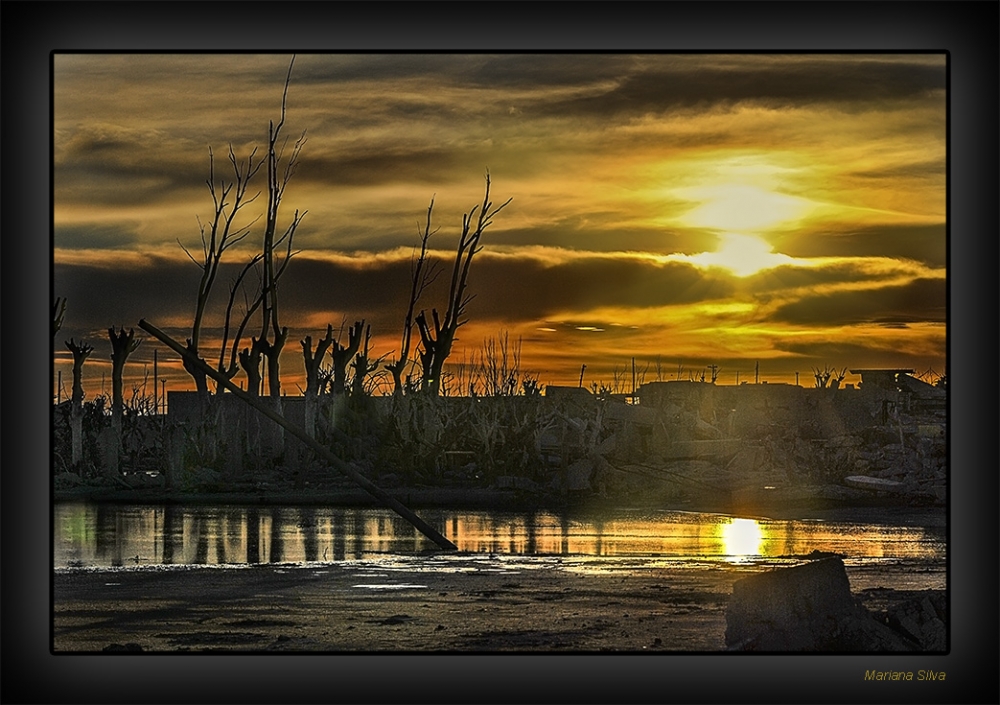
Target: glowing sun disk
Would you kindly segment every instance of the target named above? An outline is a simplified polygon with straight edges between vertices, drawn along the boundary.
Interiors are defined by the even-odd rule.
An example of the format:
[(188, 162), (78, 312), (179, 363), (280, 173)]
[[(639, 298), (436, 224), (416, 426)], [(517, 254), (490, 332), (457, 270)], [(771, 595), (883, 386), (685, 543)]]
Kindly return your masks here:
[(755, 236), (735, 233), (722, 233), (720, 237), (720, 247), (714, 252), (708, 252), (686, 257), (691, 263), (701, 266), (716, 266), (725, 268), (739, 276), (748, 276), (761, 270), (795, 262), (792, 257), (782, 254), (773, 252), (771, 246), (763, 240)]
[(796, 220), (805, 214), (813, 205), (809, 200), (769, 190), (753, 185), (734, 183), (700, 186), (685, 190), (682, 194), (702, 203), (682, 216), (684, 222), (693, 226), (728, 231), (762, 231), (788, 221)]

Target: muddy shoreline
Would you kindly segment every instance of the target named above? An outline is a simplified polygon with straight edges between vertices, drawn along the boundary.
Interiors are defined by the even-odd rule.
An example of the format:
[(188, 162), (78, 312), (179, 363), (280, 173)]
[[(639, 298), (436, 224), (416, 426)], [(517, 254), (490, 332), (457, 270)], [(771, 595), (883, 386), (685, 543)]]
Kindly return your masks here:
[[(54, 652), (100, 652), (127, 649), (149, 652), (205, 651), (380, 652), (631, 652), (664, 651), (696, 653), (725, 651), (726, 608), (734, 581), (769, 567), (761, 565), (718, 565), (679, 569), (564, 557), (529, 564), (520, 558), (469, 554), (428, 554), (403, 562), (360, 561), (303, 566), (283, 564), (233, 568), (182, 568), (162, 570), (61, 570), (54, 573)], [(893, 572), (868, 575), (848, 570), (856, 597), (873, 611), (927, 590), (892, 588), (907, 571), (925, 585), (927, 579), (912, 568), (896, 567)]]

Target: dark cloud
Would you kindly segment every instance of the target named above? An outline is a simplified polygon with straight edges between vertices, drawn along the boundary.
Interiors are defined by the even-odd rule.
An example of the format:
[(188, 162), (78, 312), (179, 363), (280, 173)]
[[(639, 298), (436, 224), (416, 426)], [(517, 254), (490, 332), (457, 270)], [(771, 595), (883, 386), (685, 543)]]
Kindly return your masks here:
[(612, 88), (592, 94), (553, 100), (534, 105), (532, 110), (549, 113), (606, 115), (658, 113), (673, 109), (750, 102), (776, 107), (821, 103), (870, 103), (885, 104), (893, 100), (920, 99), (946, 87), (946, 74), (943, 60), (937, 65), (902, 63), (875, 57), (861, 58), (846, 56), (841, 61), (809, 56), (753, 56), (721, 57), (709, 56), (667, 56), (652, 62), (640, 73), (623, 76)]
[(751, 292), (759, 299), (767, 295), (795, 289), (806, 289), (831, 284), (850, 284), (882, 281), (887, 275), (884, 270), (867, 266), (863, 259), (855, 259), (817, 266), (784, 265), (764, 270), (743, 279), (747, 291)]
[[(631, 259), (579, 258), (549, 266), (536, 259), (515, 257), (480, 257), (474, 262), (468, 293), (474, 297), (468, 308), (469, 317), (507, 322), (541, 320), (556, 313), (581, 312), (597, 307), (645, 308), (722, 298), (733, 291), (727, 280), (708, 277), (694, 268), (683, 264), (665, 264)], [(302, 312), (334, 309), (368, 316), (371, 321), (398, 327), (404, 315), (409, 293), (410, 262), (398, 260), (356, 268), (326, 261), (302, 259), (292, 263), (296, 270), (282, 286), (283, 306)], [(452, 261), (448, 259), (437, 262), (440, 274), (434, 285), (427, 290), (419, 305), (428, 311), (436, 307), (442, 316), (447, 308), (446, 289), (450, 280)]]
[[(338, 312), (347, 317), (349, 322), (363, 317), (380, 334), (402, 327), (410, 291), (410, 265), (408, 261), (392, 260), (383, 263), (361, 267), (302, 257), (290, 263), (286, 278), (281, 283), (281, 303), (290, 324), (297, 317), (325, 312)], [(327, 321), (336, 327), (342, 323), (340, 319)]]
[(69, 249), (80, 249), (101, 248), (116, 249), (136, 244), (139, 240), (137, 232), (138, 223), (109, 223), (102, 225), (89, 225), (55, 226), (53, 233), (54, 240), (60, 248)]
[(447, 83), (461, 82), (464, 76), (475, 75), (480, 71), (480, 67), (491, 60), (488, 55), (441, 53), (365, 53), (334, 54), (317, 55), (301, 54), (296, 56), (293, 72), (293, 82), (308, 84), (314, 88), (325, 84), (334, 87), (346, 83), (365, 82), (380, 83), (412, 78), (432, 78)]
[(836, 293), (806, 296), (799, 300), (779, 307), (772, 314), (773, 320), (799, 325), (846, 325), (872, 323), (944, 322), (946, 318), (946, 283), (944, 279), (917, 279), (907, 284), (871, 289), (840, 291)]
[(67, 300), (67, 306), (64, 323), (58, 338), (104, 336), (109, 326), (133, 327), (143, 317), (155, 323), (186, 314), (193, 318), (197, 287), (200, 271), (193, 263), (150, 257), (144, 266), (128, 265), (114, 265), (109, 262), (90, 264), (55, 264), (53, 270), (54, 286), (53, 295)]
[[(870, 368), (909, 368), (921, 370), (928, 366), (930, 359), (926, 352), (916, 352), (887, 345), (885, 340), (873, 340), (870, 345), (851, 342), (826, 341), (814, 342), (798, 342), (793, 339), (783, 339), (775, 343), (776, 349), (802, 358), (803, 372), (814, 367), (825, 368), (827, 365), (838, 368), (846, 367), (851, 369)], [(807, 375), (802, 378), (803, 383), (809, 379)]]
[(879, 256), (912, 259), (934, 267), (945, 267), (947, 260), (947, 232), (945, 223), (929, 225), (882, 225), (838, 231), (834, 230), (793, 233), (769, 238), (776, 250), (794, 257), (820, 257), (825, 256), (858, 257)]
[[(713, 278), (688, 265), (673, 263), (664, 264), (636, 259), (576, 258), (550, 266), (530, 257), (480, 257), (474, 262), (468, 293), (475, 296), (468, 308), (469, 318), (507, 322), (543, 320), (555, 314), (581, 316), (595, 307), (646, 308), (721, 298), (733, 292), (730, 280)], [(133, 325), (141, 318), (156, 320), (184, 320), (193, 313), (199, 270), (191, 263), (151, 259), (144, 267), (117, 268), (98, 265), (56, 265), (55, 277), (59, 285), (55, 295), (68, 298), (67, 330), (101, 330), (110, 325)], [(304, 320), (326, 313), (336, 327), (344, 315), (350, 320), (365, 318), (380, 335), (400, 328), (407, 306), (410, 284), (410, 262), (400, 258), (356, 265), (348, 262), (313, 259), (301, 256), (293, 260), (279, 286), (282, 323), (300, 331)], [(440, 274), (418, 305), (428, 311), (435, 307), (444, 315), (452, 260), (437, 261)], [(234, 279), (240, 265), (233, 263), (222, 268), (216, 288), (214, 310), (220, 313), (228, 293), (228, 282)]]
[[(58, 202), (62, 204), (75, 203), (115, 205), (147, 205), (176, 200), (204, 184), (210, 173), (208, 144), (196, 145), (187, 140), (139, 130), (116, 129), (105, 126), (78, 127), (60, 136), (54, 166), (54, 187)], [(231, 179), (231, 168), (228, 164), (226, 146), (215, 149), (216, 175)]]
[(455, 171), (465, 164), (485, 164), (488, 160), (487, 150), (479, 148), (432, 146), (417, 144), (396, 143), (389, 146), (382, 145), (377, 151), (360, 149), (353, 153), (317, 156), (305, 154), (296, 170), (296, 178), (330, 186), (368, 186), (393, 183), (426, 186), (429, 193), (443, 183), (449, 183), (454, 177)]
[(555, 54), (512, 54), (487, 56), (481, 61), (469, 64), (469, 70), (461, 78), (468, 85), (482, 85), (510, 89), (521, 89), (530, 88), (542, 91), (551, 89), (586, 88), (617, 81), (641, 71), (650, 58), (656, 66), (665, 56), (659, 55), (559, 53)]
[(499, 320), (542, 319), (559, 312), (584, 312), (596, 307), (649, 308), (724, 298), (734, 292), (731, 279), (718, 278), (685, 264), (674, 263), (660, 264), (647, 260), (586, 257), (564, 262), (547, 268), (541, 262), (529, 260), (508, 262), (500, 259), (484, 258), (477, 262), (475, 279), (470, 281), (470, 291), (479, 295), (474, 304), (479, 315)]
[(844, 172), (844, 178), (848, 179), (867, 180), (878, 182), (901, 179), (931, 181), (935, 183), (939, 182), (943, 185), (945, 176), (943, 159), (930, 160), (892, 165), (880, 168), (870, 168), (862, 170), (849, 170)]

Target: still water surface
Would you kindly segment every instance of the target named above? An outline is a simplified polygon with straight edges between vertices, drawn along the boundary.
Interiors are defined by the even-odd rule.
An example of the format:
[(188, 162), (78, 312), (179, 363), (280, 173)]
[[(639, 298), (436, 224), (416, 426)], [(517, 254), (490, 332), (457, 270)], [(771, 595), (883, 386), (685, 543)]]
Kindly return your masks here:
[[(58, 569), (177, 565), (231, 566), (264, 563), (312, 563), (363, 559), (380, 554), (406, 555), (435, 549), (434, 544), (389, 510), (370, 508), (145, 505), (140, 506), (61, 502), (54, 507), (54, 567)], [(667, 559), (734, 562), (807, 554), (813, 551), (836, 552), (861, 563), (899, 560), (938, 563), (946, 559), (945, 529), (873, 523), (753, 519), (693, 512), (620, 510), (602, 517), (535, 512), (420, 510), (419, 515), (465, 552), (526, 556), (658, 557)]]

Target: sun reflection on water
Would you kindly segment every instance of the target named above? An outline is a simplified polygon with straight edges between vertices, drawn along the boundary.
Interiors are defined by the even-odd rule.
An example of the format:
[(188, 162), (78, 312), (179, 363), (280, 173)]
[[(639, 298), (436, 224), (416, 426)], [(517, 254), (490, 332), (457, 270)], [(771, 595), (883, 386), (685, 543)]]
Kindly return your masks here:
[(728, 561), (738, 561), (746, 557), (761, 555), (764, 538), (764, 533), (760, 523), (752, 519), (734, 518), (727, 522), (719, 525), (725, 553)]

